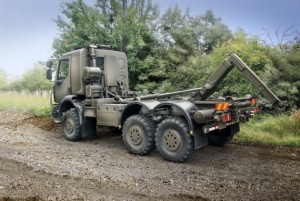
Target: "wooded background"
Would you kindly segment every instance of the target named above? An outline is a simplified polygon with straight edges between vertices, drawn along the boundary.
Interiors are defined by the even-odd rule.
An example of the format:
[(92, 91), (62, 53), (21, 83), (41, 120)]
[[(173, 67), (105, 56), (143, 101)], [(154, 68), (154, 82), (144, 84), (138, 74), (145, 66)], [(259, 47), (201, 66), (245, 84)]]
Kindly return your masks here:
[[(81, 0), (72, 0), (61, 4), (61, 15), (54, 20), (57, 25), (60, 35), (53, 40), (53, 53), (52, 58), (58, 58), (61, 54), (72, 50), (76, 47), (91, 44), (106, 44), (111, 45), (113, 49), (123, 51), (127, 54), (129, 70), (131, 90), (140, 91), (145, 94), (149, 93), (181, 90), (201, 86), (207, 78), (219, 65), (222, 61), (232, 53), (239, 55), (245, 63), (251, 67), (281, 99), (300, 107), (300, 34), (292, 26), (282, 30), (278, 29), (274, 31), (276, 37), (265, 41), (258, 37), (250, 35), (241, 29), (233, 31), (217, 16), (210, 10), (198, 16), (192, 16), (188, 11), (183, 11), (177, 6), (170, 7), (165, 12), (160, 14), (159, 7), (150, 0), (95, 0), (95, 6), (88, 6)], [(36, 64), (32, 69), (28, 69), (19, 79), (7, 80), (7, 73), (0, 69), (0, 87), (1, 91), (12, 90), (20, 91), (25, 90), (31, 91), (42, 90), (50, 90), (53, 84), (45, 78), (45, 61)], [(225, 95), (234, 95), (239, 96), (247, 94), (259, 96), (258, 91), (235, 69), (224, 81), (218, 90)], [(271, 29), (265, 32), (270, 37)]]

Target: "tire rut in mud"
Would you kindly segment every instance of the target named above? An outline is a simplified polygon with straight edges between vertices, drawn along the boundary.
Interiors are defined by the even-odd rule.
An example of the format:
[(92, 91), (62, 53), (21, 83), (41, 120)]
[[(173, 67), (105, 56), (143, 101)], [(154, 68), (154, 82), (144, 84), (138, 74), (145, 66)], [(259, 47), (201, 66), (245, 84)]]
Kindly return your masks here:
[(43, 130), (51, 132), (58, 132), (60, 129), (60, 125), (55, 123), (51, 117), (38, 117), (34, 116), (32, 117), (28, 117), (21, 121), (22, 124), (26, 123), (31, 124)]

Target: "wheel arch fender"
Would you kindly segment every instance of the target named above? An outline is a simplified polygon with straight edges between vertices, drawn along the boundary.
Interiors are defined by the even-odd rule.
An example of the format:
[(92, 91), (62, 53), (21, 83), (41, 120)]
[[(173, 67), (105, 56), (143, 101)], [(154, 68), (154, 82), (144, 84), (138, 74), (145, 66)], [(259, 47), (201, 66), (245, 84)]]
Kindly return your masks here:
[(142, 108), (145, 108), (150, 113), (160, 102), (156, 100), (147, 100), (145, 101), (136, 101), (132, 102), (127, 105), (126, 106), (123, 110), (121, 116), (121, 120), (120, 118), (121, 125), (123, 125), (127, 118), (131, 116), (139, 113)]
[(179, 100), (181, 101), (170, 101), (162, 102), (159, 104), (154, 108), (153, 109), (153, 113), (154, 111), (163, 108), (168, 108), (175, 107), (179, 109), (179, 115), (177, 116), (183, 116), (188, 124), (189, 134), (193, 135), (194, 126), (193, 123), (190, 113), (193, 111), (197, 110), (197, 107), (192, 103), (188, 101), (184, 100)]
[(59, 113), (62, 118), (64, 118), (63, 115), (63, 113), (72, 108), (75, 108), (78, 113), (79, 118), (80, 122), (80, 125), (82, 125), (83, 119), (83, 109), (81, 105), (80, 106), (81, 101), (82, 100), (77, 98), (79, 97), (72, 95), (67, 95), (69, 96), (65, 96), (63, 100), (61, 101), (59, 109)]

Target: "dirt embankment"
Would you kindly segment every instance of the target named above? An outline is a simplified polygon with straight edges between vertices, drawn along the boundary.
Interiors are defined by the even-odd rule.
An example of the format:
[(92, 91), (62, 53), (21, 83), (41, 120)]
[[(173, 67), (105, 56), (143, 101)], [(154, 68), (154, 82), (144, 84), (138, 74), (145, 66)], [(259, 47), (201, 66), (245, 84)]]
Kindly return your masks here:
[(48, 118), (36, 118), (28, 115), (15, 112), (0, 112), (1, 117), (0, 122), (0, 201), (7, 200), (138, 200), (286, 200), (300, 200), (300, 150), (285, 148), (266, 148), (233, 144), (222, 147), (213, 147), (209, 146), (195, 151), (191, 159), (182, 164), (176, 164), (165, 161), (156, 150), (148, 156), (141, 157), (130, 154), (124, 146), (120, 135), (111, 133), (101, 128), (96, 138), (74, 143), (65, 140), (58, 126)]

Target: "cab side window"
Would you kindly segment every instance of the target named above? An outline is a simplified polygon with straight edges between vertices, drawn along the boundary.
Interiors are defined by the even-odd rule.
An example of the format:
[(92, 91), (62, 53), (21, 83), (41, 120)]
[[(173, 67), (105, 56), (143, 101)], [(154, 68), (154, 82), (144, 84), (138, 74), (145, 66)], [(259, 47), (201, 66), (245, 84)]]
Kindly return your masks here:
[(96, 60), (96, 66), (99, 67), (103, 72), (104, 68), (104, 57), (97, 57)]
[(61, 60), (59, 64), (58, 79), (59, 80), (64, 80), (69, 74), (69, 59), (63, 59), (65, 60)]

